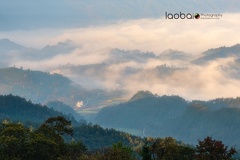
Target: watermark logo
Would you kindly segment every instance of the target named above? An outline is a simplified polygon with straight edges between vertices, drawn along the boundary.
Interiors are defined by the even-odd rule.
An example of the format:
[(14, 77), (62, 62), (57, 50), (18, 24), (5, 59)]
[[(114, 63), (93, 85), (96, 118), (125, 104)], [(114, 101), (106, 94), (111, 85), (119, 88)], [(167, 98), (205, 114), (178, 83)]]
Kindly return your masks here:
[(195, 17), (194, 15), (195, 19), (200, 19), (200, 14), (196, 13), (195, 12)]
[(165, 12), (165, 19), (219, 19), (223, 17), (223, 15), (222, 14), (214, 13), (185, 13), (181, 12), (177, 13), (171, 13)]
[(201, 13), (201, 19), (219, 19), (223, 17), (223, 15), (222, 14), (214, 13)]
[(168, 19), (194, 19), (194, 14), (190, 13), (186, 13), (188, 14), (184, 13), (180, 12), (181, 13), (176, 13), (172, 14), (172, 13), (165, 12), (165, 18)]

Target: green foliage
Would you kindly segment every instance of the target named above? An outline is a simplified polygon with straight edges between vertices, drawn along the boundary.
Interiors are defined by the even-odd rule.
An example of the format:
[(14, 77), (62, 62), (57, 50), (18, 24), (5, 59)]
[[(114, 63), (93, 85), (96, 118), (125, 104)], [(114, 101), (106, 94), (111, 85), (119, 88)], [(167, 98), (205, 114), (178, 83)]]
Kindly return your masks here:
[(2, 123), (0, 127), (0, 155), (1, 159), (21, 159), (26, 156), (25, 154), (27, 151), (28, 142), (30, 134), (30, 130), (26, 128), (21, 124), (3, 123)]
[[(134, 100), (136, 101), (131, 101), (114, 106), (106, 107), (100, 110), (96, 118), (96, 122), (102, 125), (107, 126), (122, 128), (128, 128), (144, 130), (148, 131), (148, 129), (154, 130), (154, 128), (150, 125), (158, 123), (159, 126), (155, 128), (165, 127), (164, 120), (170, 117), (179, 116), (183, 113), (188, 105), (186, 101), (180, 97), (176, 96), (166, 96), (158, 97), (154, 96), (145, 97), (145, 98)], [(164, 134), (160, 136), (165, 136)]]
[[(125, 145), (121, 142), (115, 143), (110, 147), (102, 147), (97, 150), (88, 152), (86, 147), (82, 141), (78, 140), (77, 141), (73, 140), (70, 142), (66, 142), (63, 136), (68, 135), (72, 136), (73, 132), (73, 128), (71, 126), (71, 122), (62, 117), (54, 117), (46, 120), (38, 129), (34, 130), (25, 127), (20, 123), (12, 123), (5, 120), (0, 126), (0, 159), (7, 160), (81, 160), (136, 160), (142, 157), (142, 160), (196, 160), (230, 160), (236, 152), (235, 148), (228, 149), (221, 141), (212, 140), (211, 137), (207, 137), (196, 146), (196, 150), (191, 147), (177, 141), (170, 137), (162, 139), (158, 138), (148, 138), (144, 140), (145, 144), (141, 143), (137, 146), (142, 146), (138, 155), (132, 148), (134, 145)], [(107, 132), (99, 126), (86, 125), (87, 128), (96, 128), (93, 130), (89, 129), (89, 131), (103, 132), (97, 136), (101, 136), (105, 133), (121, 133), (119, 136), (123, 133), (112, 130)], [(106, 140), (108, 136), (106, 136), (103, 140)], [(94, 137), (97, 137), (96, 133)], [(131, 136), (127, 137), (131, 139)], [(92, 134), (91, 132), (87, 132)]]
[(64, 117), (59, 116), (57, 117), (53, 117), (48, 119), (40, 126), (39, 130), (46, 130), (53, 131), (55, 134), (60, 135), (65, 135), (63, 134), (72, 135), (73, 133), (73, 129), (71, 125), (71, 121), (67, 121)]
[(77, 142), (73, 141), (72, 142), (67, 144), (67, 147), (68, 151), (71, 155), (74, 154), (79, 154), (84, 152), (87, 151), (87, 147), (80, 141)]
[(115, 144), (114, 143), (112, 147), (105, 150), (101, 158), (99, 159), (106, 160), (135, 160), (135, 157), (133, 156), (133, 152), (131, 148), (125, 146), (124, 147), (120, 141), (119, 143)]
[(0, 95), (0, 120), (9, 119), (16, 121), (36, 123), (41, 123), (45, 120), (51, 117), (62, 116), (63, 116), (67, 119), (71, 120), (74, 125), (80, 124), (73, 118), (67, 116), (62, 113), (52, 110), (54, 109), (49, 109), (48, 107), (40, 105), (41, 104), (34, 104), (30, 101), (25, 100), (25, 99), (18, 96), (14, 96), (10, 94), (11, 95)]
[(156, 154), (156, 158), (159, 159), (168, 159), (170, 160), (177, 159), (179, 156), (178, 146), (177, 145), (176, 140), (173, 139), (169, 137), (168, 137), (164, 139), (160, 139), (153, 143), (152, 147), (152, 151), (155, 156)]
[(40, 133), (33, 133), (30, 139), (29, 144), (28, 150), (28, 154), (26, 158), (27, 159), (31, 160), (32, 159), (36, 160), (51, 159), (57, 159), (57, 157), (61, 154), (60, 151), (58, 142), (54, 141), (54, 140), (47, 137), (44, 134)]
[(74, 127), (74, 139), (78, 141), (79, 140), (83, 141), (84, 144), (91, 150), (96, 150), (100, 148), (106, 147), (110, 147), (111, 145), (115, 143), (121, 142), (124, 144), (122, 145), (131, 146), (136, 146), (144, 142), (143, 141), (140, 137), (139, 137), (128, 134), (123, 132), (117, 131), (113, 129), (103, 129), (101, 126), (97, 125), (87, 124), (83, 124), (78, 127)]
[(222, 141), (214, 140), (210, 137), (207, 137), (202, 141), (199, 140), (198, 144), (196, 147), (196, 154), (195, 156), (196, 160), (203, 160), (201, 159), (208, 160), (231, 160), (233, 155), (237, 152), (236, 151), (235, 148), (230, 148), (230, 150), (228, 150), (228, 147), (223, 144)]
[(147, 139), (147, 143), (142, 147), (141, 155), (142, 155), (143, 160), (185, 160), (194, 160), (194, 149), (186, 145), (177, 143), (178, 142), (174, 139), (170, 137), (167, 137), (163, 139), (158, 138), (154, 139), (151, 138)]
[[(13, 120), (13, 122), (21, 122), (25, 124), (25, 126), (31, 128), (32, 130), (38, 128), (42, 122), (42, 125), (37, 131), (43, 133), (44, 131), (44, 135), (50, 137), (55, 134), (54, 132), (58, 134), (60, 130), (68, 132), (71, 136), (73, 128), (69, 125), (69, 121), (71, 121), (71, 124), (75, 127), (74, 132), (74, 138), (78, 141), (83, 141), (91, 151), (103, 147), (108, 147), (115, 143), (120, 141), (124, 143), (123, 144), (128, 146), (137, 145), (141, 143), (141, 138), (136, 136), (132, 136), (132, 135), (117, 131), (113, 129), (104, 129), (98, 125), (94, 125), (80, 124), (70, 117), (66, 116), (61, 113), (55, 111), (45, 106), (34, 104), (20, 97), (11, 95), (6, 96), (0, 96), (0, 120), (9, 119)], [(56, 117), (61, 116), (68, 120), (65, 123), (63, 119), (55, 119), (50, 117)], [(69, 142), (71, 141), (71, 137), (64, 135), (64, 138)], [(53, 131), (48, 128), (57, 127), (61, 129), (54, 128), (55, 131)], [(63, 123), (66, 128), (62, 128), (63, 126), (55, 124), (60, 124)], [(43, 123), (43, 121), (49, 118), (51, 119)]]
[(195, 101), (189, 102), (178, 96), (141, 96), (146, 92), (140, 92), (132, 97), (144, 97), (139, 99), (129, 101), (118, 105), (107, 107), (100, 110), (96, 117), (96, 122), (101, 125), (116, 128), (124, 128), (129, 129), (129, 128), (142, 131), (141, 136), (166, 137), (169, 136), (182, 140), (187, 143), (194, 143), (198, 138), (202, 139), (207, 136), (210, 135), (222, 140), (228, 145), (239, 145), (240, 143), (239, 135), (240, 129), (239, 130), (240, 120), (240, 98), (223, 98), (207, 101)]
[(70, 122), (63, 117), (54, 117), (47, 120), (36, 130), (32, 132), (29, 128), (25, 128), (21, 123), (16, 124), (5, 121), (1, 124), (0, 129), (0, 158), (6, 160), (12, 160), (16, 159), (23, 160), (57, 160), (59, 157), (64, 156), (72, 155), (76, 151), (82, 153), (86, 151), (86, 147), (80, 142), (76, 142), (68, 144), (65, 143), (62, 135), (67, 134), (72, 135), (73, 131)]
[[(114, 142), (111, 140), (106, 143), (102, 143), (106, 140), (112, 135), (112, 140), (116, 136), (116, 140), (124, 140), (124, 142), (130, 144), (128, 140), (123, 138), (124, 133), (113, 130), (106, 130), (97, 125), (85, 125), (85, 130), (77, 130), (80, 132), (86, 132), (86, 135), (91, 134), (93, 138), (84, 137), (90, 141), (95, 141), (93, 144), (98, 144), (101, 142), (99, 146), (98, 151), (93, 154), (89, 153), (90, 154), (86, 154), (87, 148), (80, 140), (80, 139), (69, 142), (64, 141), (64, 136), (69, 135), (72, 137), (73, 133), (73, 129), (71, 126), (71, 122), (67, 120), (63, 117), (54, 117), (46, 120), (38, 129), (34, 130), (24, 127), (21, 123), (16, 124), (5, 120), (1, 125), (0, 130), (0, 158), (8, 160), (16, 159), (23, 160), (49, 160), (61, 159), (68, 160), (89, 159), (93, 160), (95, 159), (99, 160), (112, 159), (112, 158), (121, 160), (124, 159), (130, 160), (134, 159), (133, 152), (131, 148), (123, 145), (122, 143), (118, 143), (109, 148), (103, 150), (103, 152), (99, 152), (100, 150), (100, 146), (109, 146), (110, 142)], [(98, 136), (95, 132), (99, 132)], [(100, 141), (96, 141), (97, 137)], [(128, 135), (129, 139), (132, 136)], [(107, 134), (104, 136), (102, 135)]]
[(142, 148), (142, 153), (141, 151), (142, 159), (143, 160), (151, 160), (151, 156), (150, 147), (145, 143), (143, 147)]

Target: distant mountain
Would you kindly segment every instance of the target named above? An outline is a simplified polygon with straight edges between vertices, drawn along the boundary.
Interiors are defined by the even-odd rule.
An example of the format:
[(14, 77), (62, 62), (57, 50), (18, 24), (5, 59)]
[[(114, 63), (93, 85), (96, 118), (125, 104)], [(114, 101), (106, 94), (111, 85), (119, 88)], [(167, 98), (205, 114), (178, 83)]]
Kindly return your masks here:
[(123, 94), (123, 91), (119, 91), (115, 90), (111, 91), (107, 91), (100, 89), (93, 89), (89, 90), (84, 88), (80, 85), (75, 83), (68, 78), (62, 75), (58, 74), (52, 74), (44, 72), (39, 71), (25, 70), (13, 67), (11, 68), (4, 68), (0, 69), (0, 94), (4, 95), (7, 94), (12, 94), (20, 96), (29, 99), (35, 103), (40, 103), (45, 104), (50, 101), (59, 101), (71, 106), (71, 107), (75, 107), (78, 102), (83, 102), (83, 108), (89, 107), (93, 107), (98, 106), (105, 101)]
[(150, 59), (156, 59), (156, 55), (152, 52), (143, 52), (139, 50), (125, 50), (117, 49), (113, 49), (110, 51), (109, 58), (104, 62), (114, 64), (118, 63), (131, 62), (131, 61), (134, 62), (143, 63), (149, 60)]
[(58, 55), (64, 54), (68, 54), (72, 52), (74, 50), (81, 47), (82, 46), (77, 45), (72, 41), (71, 40), (67, 40), (62, 42), (60, 42), (54, 45), (48, 45), (41, 49), (29, 48), (26, 47), (12, 41), (8, 39), (0, 39), (0, 53), (1, 51), (0, 58), (0, 67), (9, 67), (11, 63), (13, 67), (13, 63), (17, 61), (31, 61), (48, 60)]
[(178, 96), (154, 96), (149, 93), (145, 94), (142, 98), (133, 98), (136, 97), (142, 97), (138, 95), (145, 92), (138, 92), (130, 101), (118, 105), (106, 107), (101, 110), (96, 117), (96, 122), (104, 126), (117, 128), (134, 129), (141, 131), (143, 136), (155, 136), (162, 137), (171, 136), (188, 143), (195, 144), (197, 139), (201, 139), (207, 136), (212, 136), (225, 142), (229, 145), (235, 145), (240, 146), (240, 142), (238, 137), (240, 122), (240, 98), (223, 98), (207, 101), (195, 101), (189, 102)]
[(14, 51), (26, 49), (25, 47), (21, 45), (9, 40), (10, 39), (0, 39), (0, 50), (1, 52), (8, 51)]
[[(136, 77), (148, 79), (150, 81), (158, 79), (161, 80), (167, 79), (177, 72), (187, 71), (189, 69), (175, 66), (169, 66), (165, 64), (155, 66), (147, 68), (145, 68), (145, 64), (151, 64), (151, 60), (149, 63), (143, 61), (147, 61), (147, 57), (146, 59), (142, 57), (137, 55), (133, 55), (132, 58), (126, 58), (129, 56), (116, 58), (112, 58), (111, 57), (112, 61), (106, 61), (102, 63), (82, 65), (67, 65), (59, 66), (53, 70), (59, 71), (62, 74), (66, 75), (76, 82), (87, 88), (91, 89), (98, 88), (102, 89), (106, 88), (113, 91), (117, 90), (123, 92), (123, 93), (127, 91), (126, 86), (133, 77)], [(109, 79), (109, 76), (114, 76), (113, 80)], [(119, 96), (126, 97), (119, 92)], [(162, 62), (157, 62), (160, 64)], [(158, 59), (155, 60), (158, 61)]]
[(221, 65), (220, 68), (222, 72), (223, 72), (225, 76), (230, 77), (234, 79), (235, 79), (239, 80), (240, 78), (240, 58), (237, 58), (235, 59), (227, 64), (228, 65)]
[(204, 52), (203, 51), (203, 56), (193, 61), (193, 63), (198, 64), (202, 64), (206, 63), (222, 58), (232, 57), (236, 58), (240, 58), (240, 44), (235, 44), (237, 45), (234, 45), (230, 47), (221, 47), (213, 49), (210, 49)]
[(170, 49), (165, 51), (159, 55), (158, 56), (159, 59), (168, 60), (185, 60), (187, 61), (191, 59), (191, 56), (182, 51), (174, 50)]
[(146, 91), (139, 91), (134, 95), (133, 95), (131, 99), (130, 98), (129, 102), (139, 100), (137, 99), (141, 99), (150, 97), (154, 97), (156, 96), (151, 93), (152, 92)]
[(79, 101), (85, 101), (89, 96), (90, 98), (90, 93), (84, 89), (79, 85), (74, 85), (71, 80), (59, 74), (51, 74), (39, 71), (26, 70), (15, 68), (2, 68), (0, 71), (0, 85), (1, 87), (0, 94), (13, 94), (18, 95), (37, 103), (45, 103), (49, 101), (59, 100), (64, 102), (73, 106)]
[(156, 59), (157, 61), (157, 57), (154, 53), (150, 52), (143, 52), (139, 50), (127, 50), (115, 49), (111, 49), (108, 54), (107, 52), (108, 57), (107, 59), (100, 63), (81, 65), (82, 64), (76, 65), (62, 65), (55, 68), (56, 70), (60, 70), (63, 74), (70, 75), (77, 75), (82, 78), (78, 78), (78, 81), (82, 82), (87, 81), (88, 83), (92, 81), (91, 85), (93, 85), (106, 79), (106, 74), (111, 72), (113, 67), (112, 66), (118, 65), (122, 65), (124, 66), (118, 69), (123, 71), (120, 73), (123, 74), (123, 79), (125, 75), (131, 75), (137, 73), (141, 70), (141, 66), (137, 67), (130, 65), (132, 64), (127, 64), (128, 62), (133, 63), (145, 64), (147, 61), (151, 59)]
[(20, 57), (23, 52), (28, 52), (29, 49), (24, 47), (24, 46), (21, 45), (9, 40), (10, 39), (0, 39), (0, 67), (4, 67), (9, 66), (10, 62), (14, 59)]
[[(167, 1), (161, 0), (156, 0), (146, 1), (142, 0), (134, 1), (124, 0), (120, 1), (116, 0), (111, 1), (107, 0), (97, 1), (99, 0), (85, 1), (54, 0), (50, 1), (44, 0), (33, 3), (29, 0), (22, 0), (21, 3), (16, 0), (10, 1), (4, 0), (0, 2), (0, 18), (1, 22), (0, 27), (1, 30), (29, 29), (50, 28), (66, 28), (104, 24), (114, 22), (121, 20), (148, 18), (158, 18), (163, 17), (166, 11), (174, 13), (177, 12), (193, 13), (197, 12), (214, 13), (226, 13), (239, 12), (240, 4), (239, 0), (230, 0), (232, 1), (224, 0), (196, 1), (188, 0), (184, 1), (184, 3), (180, 0), (171, 0)], [(43, 8), (45, 12), (42, 12)]]
[(174, 73), (177, 72), (186, 71), (187, 69), (188, 68), (184, 68), (173, 66), (168, 66), (165, 64), (157, 66), (154, 68), (146, 71), (146, 73), (151, 72), (155, 73), (153, 74), (159, 77), (157, 78), (166, 78), (166, 79)]
[(74, 50), (80, 46), (75, 45), (73, 41), (69, 40), (65, 40), (67, 41), (56, 43), (58, 44), (52, 45), (48, 45), (43, 48), (37, 52), (31, 55), (30, 59), (36, 60), (40, 60), (47, 59), (51, 58), (57, 55), (64, 54), (68, 54), (72, 52)]
[(28, 123), (38, 123), (38, 124), (42, 123), (47, 119), (51, 117), (59, 116), (63, 116), (68, 119), (71, 120), (73, 125), (81, 125), (72, 117), (64, 114), (53, 110), (54, 109), (50, 109), (46, 106), (43, 106), (38, 104), (34, 104), (30, 101), (27, 101), (23, 98), (17, 96), (9, 95), (1, 96), (3, 95), (0, 96), (0, 117), (1, 121), (5, 119), (7, 119), (19, 122)]
[(239, 108), (240, 110), (240, 97), (236, 97), (238, 98), (219, 98), (211, 100), (205, 101), (193, 100), (191, 104), (197, 106), (195, 105), (199, 105), (207, 107), (207, 109), (212, 111), (213, 110), (218, 110), (222, 108)]
[[(163, 59), (158, 57), (152, 52), (143, 52), (139, 50), (130, 50), (112, 49), (109, 53), (105, 53), (109, 56), (100, 63), (80, 65), (73, 65), (69, 64), (65, 65), (61, 65), (52, 69), (58, 71), (60, 73), (69, 77), (74, 81), (90, 89), (97, 88), (102, 89), (115, 90), (126, 91), (128, 87), (129, 82), (133, 79), (140, 78), (148, 79), (150, 81), (158, 79), (160, 81), (168, 78), (174, 74), (178, 72), (187, 71), (188, 68), (184, 67), (171, 65), (171, 66), (167, 65)], [(188, 58), (187, 54), (180, 52), (179, 54), (174, 51), (173, 57), (175, 53), (180, 56), (185, 60), (181, 60), (184, 64), (187, 60), (184, 58)], [(112, 76), (112, 79), (108, 78)], [(124, 96), (123, 94), (118, 96)]]

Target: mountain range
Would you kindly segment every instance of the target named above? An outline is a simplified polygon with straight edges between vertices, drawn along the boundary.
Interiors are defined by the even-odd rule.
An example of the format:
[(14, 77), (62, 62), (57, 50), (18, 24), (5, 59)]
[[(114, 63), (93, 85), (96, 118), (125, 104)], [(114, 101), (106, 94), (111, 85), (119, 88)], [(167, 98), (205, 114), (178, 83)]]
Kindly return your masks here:
[(234, 57), (236, 59), (240, 57), (240, 44), (235, 44), (237, 45), (234, 45), (230, 47), (225, 47), (225, 46), (217, 48), (211, 49), (210, 49), (202, 53), (203, 55), (203, 56), (194, 60), (193, 63), (198, 64), (202, 64), (219, 59), (221, 59), (222, 57), (222, 59), (230, 57)]
[[(115, 90), (109, 91), (104, 90), (100, 89), (87, 89), (60, 74), (39, 71), (25, 70), (21, 68), (12, 67), (8, 68), (0, 68), (0, 95), (6, 95), (11, 94), (15, 95), (20, 96), (35, 103), (40, 103), (52, 107), (58, 111), (63, 111), (66, 115), (71, 114), (78, 120), (79, 120), (72, 109), (77, 109), (87, 108), (102, 107), (109, 104), (108, 100), (124, 95), (124, 91)], [(53, 106), (58, 106), (57, 108)], [(57, 109), (61, 108), (61, 110)]]
[(220, 139), (227, 144), (239, 147), (240, 143), (238, 139), (240, 120), (240, 98), (222, 98), (206, 101), (188, 101), (178, 96), (163, 96), (153, 95), (152, 93), (144, 91), (139, 91), (127, 102), (117, 105), (107, 107), (102, 109), (97, 115), (95, 121), (101, 125), (108, 127), (131, 129), (139, 130), (142, 136), (164, 137), (171, 136), (188, 143), (195, 144), (197, 139), (201, 139), (209, 135), (217, 139)]
[[(39, 69), (45, 72), (60, 74), (69, 78), (72, 84), (79, 86), (86, 96), (76, 96), (79, 97), (73, 100), (76, 104), (78, 100), (83, 101), (87, 104), (93, 102), (95, 103), (87, 106), (95, 106), (98, 102), (108, 100), (112, 98), (128, 98), (133, 94), (139, 90), (149, 90), (155, 93), (162, 94), (176, 94), (185, 93), (189, 97), (183, 96), (190, 99), (210, 99), (219, 97), (227, 97), (227, 94), (215, 95), (215, 93), (211, 94), (210, 97), (206, 97), (206, 93), (200, 93), (196, 84), (206, 88), (205, 92), (212, 93), (211, 87), (206, 87), (209, 85), (216, 85), (220, 87), (223, 82), (232, 85), (237, 85), (239, 69), (240, 49), (239, 44), (228, 47), (211, 48), (198, 55), (196, 55), (177, 50), (169, 49), (161, 53), (145, 52), (138, 50), (106, 49), (98, 53), (88, 55), (81, 47), (70, 40), (58, 43), (54, 45), (48, 45), (40, 49), (28, 48), (6, 39), (1, 39), (0, 44), (2, 47), (1, 61), (0, 66), (4, 67), (15, 66), (19, 68), (34, 68)], [(64, 102), (74, 107), (73, 103), (69, 104), (68, 97)], [(232, 96), (237, 96), (237, 92), (232, 92)], [(74, 59), (74, 63), (69, 62), (68, 59)], [(46, 103), (45, 97), (40, 101)], [(180, 88), (178, 93), (174, 88)], [(116, 92), (112, 96), (108, 93)], [(99, 59), (96, 62), (90, 59)], [(25, 94), (21, 96), (28, 98)], [(190, 77), (196, 77), (194, 80)], [(182, 89), (181, 86), (187, 86)], [(91, 91), (93, 95), (89, 96)], [(190, 94), (193, 93), (199, 92), (196, 94)], [(96, 99), (96, 96), (98, 100), (89, 100)], [(238, 88), (236, 86), (232, 88)], [(213, 83), (208, 83), (210, 81)], [(69, 93), (68, 95), (73, 95)], [(195, 97), (190, 97), (195, 95)]]
[[(240, 50), (239, 43), (230, 47), (222, 47), (210, 49), (197, 56), (181, 51), (169, 49), (159, 54), (137, 50), (109, 49), (106, 53), (106, 58), (99, 63), (75, 64), (58, 65), (45, 68), (46, 72), (14, 67), (0, 68), (0, 95), (12, 94), (20, 96), (32, 101), (32, 102), (46, 104), (64, 114), (71, 114), (77, 121), (81, 119), (81, 116), (77, 116), (73, 108), (77, 107), (77, 104), (82, 104), (82, 108), (100, 107), (99, 109), (103, 107), (97, 115), (94, 121), (105, 127), (114, 127), (118, 129), (130, 129), (138, 131), (138, 135), (145, 136), (163, 137), (170, 136), (188, 143), (196, 144), (196, 140), (210, 135), (217, 139), (223, 140), (226, 144), (239, 146), (240, 142), (238, 141), (240, 109), (240, 102), (239, 98), (226, 98), (227, 97), (232, 97), (232, 93), (239, 96), (237, 86), (239, 79), (239, 56)], [(1, 42), (3, 55), (9, 58), (4, 59), (5, 63), (11, 64), (11, 60), (19, 58), (11, 55), (21, 55), (28, 54), (27, 61), (38, 62), (53, 59), (59, 55), (68, 56), (73, 51), (81, 49), (81, 46), (76, 45), (71, 41), (60, 42), (55, 45), (47, 46), (42, 49), (27, 48), (4, 38)], [(190, 89), (190, 92), (186, 92), (189, 97), (205, 90), (214, 88), (214, 91), (220, 87), (224, 87), (225, 93), (225, 97), (211, 100), (198, 100), (198, 98), (181, 98), (182, 95), (176, 96), (161, 94), (172, 90), (182, 94), (185, 93), (180, 90), (182, 86)], [(125, 102), (122, 100), (112, 106), (114, 99), (128, 98), (130, 94), (143, 88), (150, 88), (150, 92), (137, 92), (129, 101)], [(219, 84), (218, 87), (207, 86), (209, 80), (215, 82), (214, 85)], [(34, 57), (38, 53), (45, 56)], [(151, 91), (158, 88), (157, 94)], [(223, 86), (227, 82), (234, 82)], [(59, 74), (52, 72), (53, 71), (59, 71)], [(228, 88), (229, 84), (235, 86)], [(5, 119), (9, 116), (2, 115)], [(207, 98), (203, 91), (203, 97)], [(217, 95), (222, 94), (218, 91)]]
[(24, 126), (29, 127), (31, 131), (35, 131), (43, 122), (50, 118), (55, 117), (59, 117), (59, 116), (63, 117), (67, 120), (70, 121), (74, 131), (73, 136), (70, 140), (68, 136), (64, 137), (66, 141), (73, 141), (73, 138), (77, 141), (85, 142), (83, 143), (91, 150), (95, 150), (99, 149), (103, 147), (108, 147), (115, 143), (121, 141), (124, 145), (131, 146), (136, 146), (144, 142), (142, 138), (125, 133), (117, 131), (113, 129), (105, 129), (99, 126), (100, 125), (87, 124), (85, 120), (79, 114), (76, 118), (80, 118), (78, 122), (75, 118), (77, 114), (71, 111), (71, 114), (65, 114), (70, 110), (69, 107), (59, 102), (52, 102), (48, 104), (51, 108), (40, 104), (35, 104), (25, 99), (18, 96), (8, 95), (1, 96), (0, 97), (0, 119), (1, 123), (9, 124), (14, 123), (23, 124)]

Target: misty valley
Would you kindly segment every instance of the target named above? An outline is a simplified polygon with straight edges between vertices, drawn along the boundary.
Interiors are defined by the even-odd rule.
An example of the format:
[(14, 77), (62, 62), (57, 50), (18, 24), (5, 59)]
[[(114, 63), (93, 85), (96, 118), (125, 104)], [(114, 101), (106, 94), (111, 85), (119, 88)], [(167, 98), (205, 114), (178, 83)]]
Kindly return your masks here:
[(43, 0), (39, 1), (25, 0), (0, 0), (0, 160), (240, 160), (240, 154), (240, 51), (240, 0), (212, 0), (206, 1), (194, 0), (136, 0), (132, 1), (126, 0)]
[[(182, 51), (169, 49), (159, 54), (153, 52), (136, 50), (125, 50), (116, 48), (100, 50), (98, 53), (88, 54), (81, 50), (81, 46), (70, 40), (47, 46), (41, 49), (29, 48), (16, 43), (8, 39), (0, 39), (0, 46), (0, 119), (2, 123), (0, 128), (1, 136), (0, 155), (5, 159), (91, 159), (116, 159), (120, 156), (119, 160), (140, 159), (148, 160), (153, 159), (205, 159), (201, 149), (207, 145), (229, 147), (217, 154), (211, 153), (217, 159), (224, 159), (239, 158), (238, 152), (240, 148), (239, 131), (240, 121), (239, 75), (240, 67), (240, 45), (238, 44), (228, 47), (211, 48), (198, 55), (193, 54)], [(68, 62), (63, 59), (79, 58), (79, 61)]]

